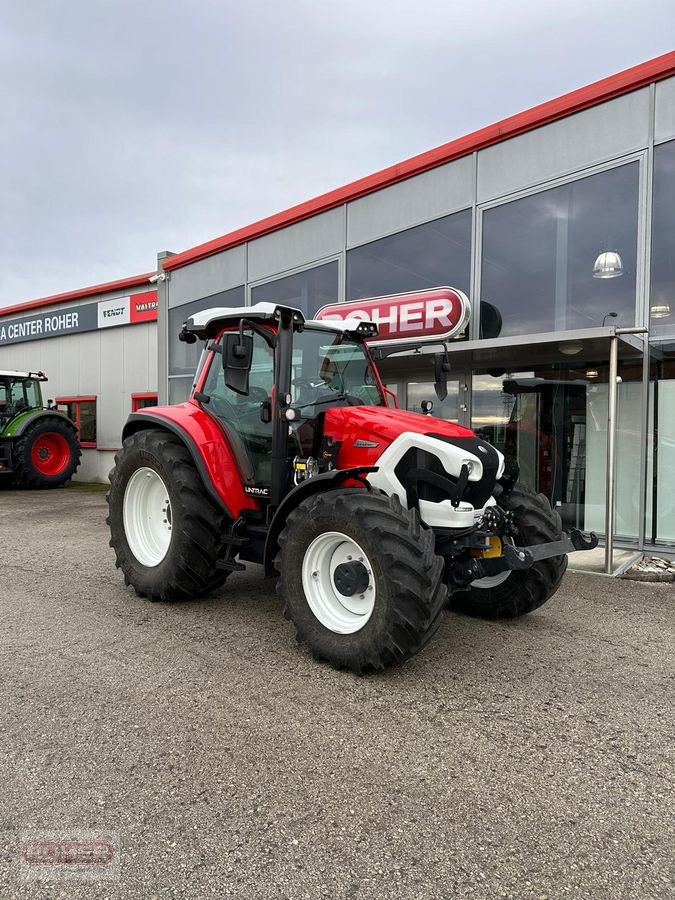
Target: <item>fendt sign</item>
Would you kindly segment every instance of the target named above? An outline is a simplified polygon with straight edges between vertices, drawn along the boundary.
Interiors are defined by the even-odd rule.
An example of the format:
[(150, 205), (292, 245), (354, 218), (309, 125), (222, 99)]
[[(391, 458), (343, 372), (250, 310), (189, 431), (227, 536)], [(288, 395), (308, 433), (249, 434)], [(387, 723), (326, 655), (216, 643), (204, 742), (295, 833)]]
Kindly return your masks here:
[(470, 315), (470, 305), (465, 293), (453, 288), (441, 287), (433, 289), (347, 302), (325, 306), (317, 312), (315, 319), (339, 322), (349, 318), (376, 322), (378, 326), (378, 338), (367, 343), (374, 345), (389, 343), (427, 343), (447, 340), (461, 334), (467, 326)]

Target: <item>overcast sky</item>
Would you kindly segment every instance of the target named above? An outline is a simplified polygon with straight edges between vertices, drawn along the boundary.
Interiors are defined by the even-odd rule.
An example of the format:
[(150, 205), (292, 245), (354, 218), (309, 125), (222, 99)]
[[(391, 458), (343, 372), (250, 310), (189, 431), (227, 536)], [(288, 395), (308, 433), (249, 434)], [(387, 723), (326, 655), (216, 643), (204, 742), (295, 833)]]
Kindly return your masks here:
[(461, 4), (454, 0), (181, 0), (4, 0), (0, 5), (0, 65), (2, 69), (0, 152), (3, 193), (0, 205), (0, 306), (154, 270), (157, 251), (186, 249), (529, 107), (673, 49), (675, 3), (671, 0), (482, 0)]

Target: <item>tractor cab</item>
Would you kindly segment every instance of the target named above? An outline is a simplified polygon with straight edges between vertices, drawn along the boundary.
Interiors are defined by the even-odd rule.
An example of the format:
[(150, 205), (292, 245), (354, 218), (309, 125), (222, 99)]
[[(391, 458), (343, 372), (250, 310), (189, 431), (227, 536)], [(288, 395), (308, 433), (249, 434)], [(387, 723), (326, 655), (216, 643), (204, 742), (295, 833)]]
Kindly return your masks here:
[(0, 430), (12, 419), (21, 412), (32, 409), (41, 409), (43, 405), (40, 382), (47, 380), (43, 372), (35, 373), (0, 370)]
[[(325, 433), (326, 412), (339, 407), (387, 407), (385, 393), (364, 339), (377, 335), (377, 325), (349, 319), (339, 326), (322, 321), (306, 321), (301, 311), (262, 302), (250, 308), (206, 310), (187, 319), (181, 336), (185, 341), (197, 336), (207, 341), (193, 398), (220, 422), (233, 448), (246, 482), (262, 497), (276, 486), (279, 501), (292, 484), (335, 465)], [(276, 429), (277, 457), (286, 460), (280, 472), (273, 472), (273, 461)]]

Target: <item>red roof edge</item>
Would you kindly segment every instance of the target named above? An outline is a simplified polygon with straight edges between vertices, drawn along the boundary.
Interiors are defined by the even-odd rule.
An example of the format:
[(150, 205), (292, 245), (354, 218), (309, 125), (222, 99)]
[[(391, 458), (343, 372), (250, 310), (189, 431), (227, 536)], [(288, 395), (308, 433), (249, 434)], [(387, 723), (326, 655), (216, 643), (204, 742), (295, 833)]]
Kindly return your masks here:
[(14, 313), (27, 311), (51, 305), (63, 303), (88, 297), (148, 284), (149, 279), (156, 272), (150, 272), (123, 279), (83, 288), (74, 291), (58, 294), (21, 303), (6, 307), (0, 307), (0, 317)]
[(165, 259), (162, 266), (166, 270), (175, 269), (290, 225), (421, 173), (476, 151), (575, 113), (675, 74), (675, 50), (667, 53), (517, 114), (440, 146), (295, 206)]

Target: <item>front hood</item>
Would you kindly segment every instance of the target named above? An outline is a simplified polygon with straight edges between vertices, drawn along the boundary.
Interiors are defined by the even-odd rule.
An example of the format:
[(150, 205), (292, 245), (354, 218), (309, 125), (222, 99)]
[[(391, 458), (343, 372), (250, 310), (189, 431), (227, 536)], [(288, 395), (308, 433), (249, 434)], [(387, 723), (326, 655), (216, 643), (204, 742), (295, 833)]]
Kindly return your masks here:
[(372, 435), (374, 439), (378, 438), (388, 444), (404, 432), (413, 432), (423, 434), (438, 434), (447, 437), (471, 437), (475, 436), (473, 431), (462, 426), (431, 416), (399, 409), (367, 406), (339, 407), (328, 409), (325, 414), (325, 434), (332, 434), (338, 441), (342, 435), (358, 431)]
[(375, 466), (380, 456), (394, 440), (404, 433), (441, 435), (448, 438), (471, 438), (476, 436), (471, 430), (437, 418), (403, 410), (381, 407), (358, 406), (329, 408), (325, 414), (324, 435), (341, 444), (337, 459), (337, 468), (350, 468), (356, 466)]

